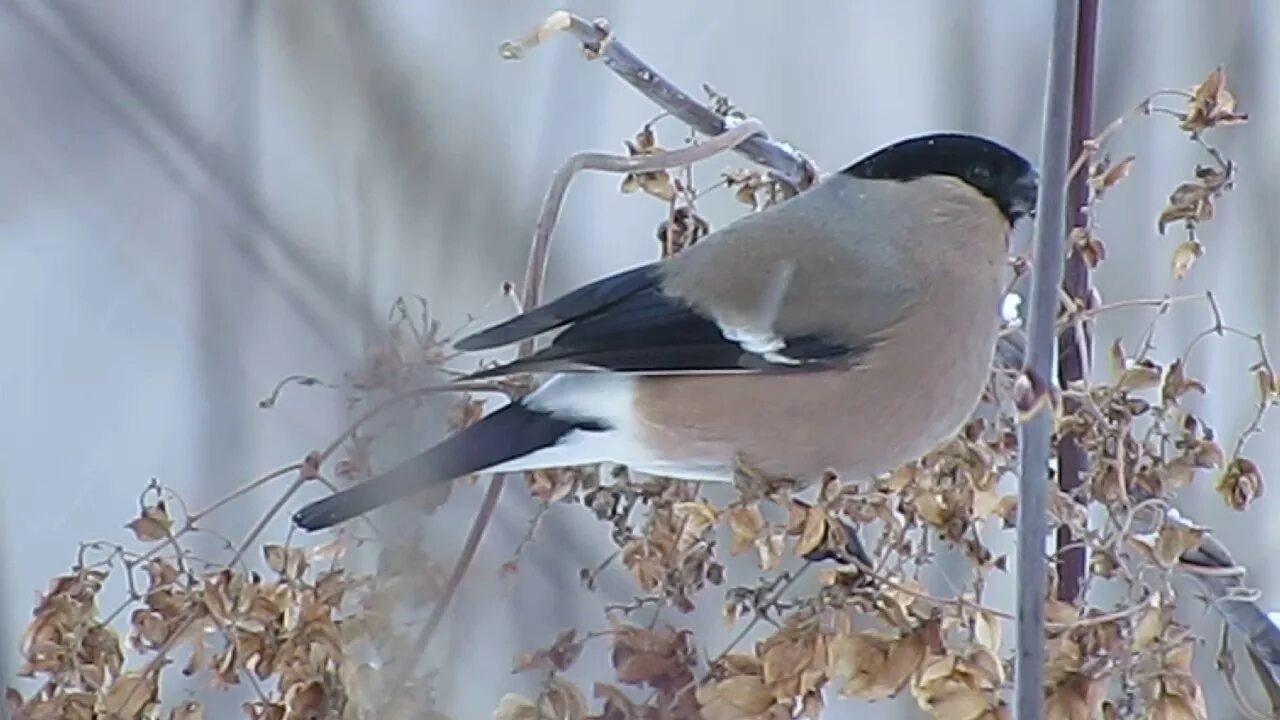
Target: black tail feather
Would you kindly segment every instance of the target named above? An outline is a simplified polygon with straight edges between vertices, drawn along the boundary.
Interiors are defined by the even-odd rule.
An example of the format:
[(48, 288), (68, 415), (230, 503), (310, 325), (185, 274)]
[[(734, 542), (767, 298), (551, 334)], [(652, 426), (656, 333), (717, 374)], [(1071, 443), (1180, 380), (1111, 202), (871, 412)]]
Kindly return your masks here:
[(515, 401), (384, 474), (305, 506), (293, 516), (294, 523), (304, 530), (313, 531), (333, 526), (422, 489), (434, 482), (446, 482), (520, 457), (554, 444), (573, 429), (600, 429), (597, 424), (558, 418)]

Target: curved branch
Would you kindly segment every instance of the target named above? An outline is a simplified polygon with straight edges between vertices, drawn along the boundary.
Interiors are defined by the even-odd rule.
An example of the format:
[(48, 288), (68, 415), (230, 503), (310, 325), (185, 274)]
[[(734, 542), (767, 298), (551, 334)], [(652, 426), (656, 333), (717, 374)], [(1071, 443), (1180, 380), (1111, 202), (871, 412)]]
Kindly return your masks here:
[[(593, 170), (617, 173), (635, 173), (669, 169), (695, 163), (743, 145), (751, 139), (765, 132), (763, 124), (755, 119), (747, 119), (731, 126), (728, 130), (701, 143), (682, 148), (650, 155), (623, 156), (594, 152), (580, 152), (570, 157), (555, 173), (543, 202), (531, 244), (524, 285), (523, 307), (530, 310), (539, 303), (549, 258), (551, 235), (560, 213), (569, 185), (576, 174), (585, 170)], [(521, 357), (532, 351), (531, 339), (520, 345)]]
[[(715, 136), (723, 134), (730, 129), (730, 122), (676, 86), (642, 60), (614, 35), (607, 21), (602, 19), (591, 22), (564, 10), (553, 13), (529, 34), (522, 38), (504, 42), (499, 49), (505, 59), (517, 60), (553, 34), (565, 31), (578, 39), (589, 59), (601, 59), (609, 69), (660, 107), (704, 135)], [(815, 181), (818, 172), (802, 154), (787, 145), (763, 135), (749, 139), (734, 148), (753, 161), (772, 169), (781, 179), (796, 190), (804, 190)]]

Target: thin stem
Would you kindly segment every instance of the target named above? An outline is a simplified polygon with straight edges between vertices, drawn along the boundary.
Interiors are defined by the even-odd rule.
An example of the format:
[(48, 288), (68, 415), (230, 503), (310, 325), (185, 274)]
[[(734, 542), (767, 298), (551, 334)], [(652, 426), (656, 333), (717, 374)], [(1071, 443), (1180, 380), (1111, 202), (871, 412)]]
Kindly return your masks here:
[[(576, 15), (563, 10), (552, 13), (526, 37), (505, 42), (499, 47), (503, 58), (514, 60), (519, 59), (549, 37), (564, 31), (579, 39), (589, 59), (599, 59), (621, 78), (671, 115), (707, 136), (720, 136), (731, 129), (730, 122), (673, 84), (636, 55), (614, 35), (605, 19), (590, 23)], [(804, 190), (816, 180), (817, 170), (807, 158), (789, 147), (762, 134), (733, 147), (739, 152), (754, 161), (772, 169), (785, 182), (796, 190)]]
[[(530, 297), (540, 298), (549, 259), (551, 237), (571, 181), (580, 171), (591, 170), (619, 173), (632, 173), (671, 169), (701, 161), (738, 146), (754, 136), (764, 132), (764, 125), (756, 119), (748, 119), (733, 126), (721, 135), (710, 138), (699, 144), (652, 155), (622, 156), (593, 152), (581, 152), (573, 155), (556, 172), (545, 196), (535, 229), (524, 281), (526, 308), (534, 308), (538, 303), (529, 302)], [(531, 351), (531, 339), (521, 345), (522, 356)]]
[(321, 465), (348, 439), (365, 423), (393, 406), (408, 400), (426, 395), (456, 392), (489, 392), (504, 393), (508, 391), (494, 382), (455, 382), (421, 387), (407, 391), (388, 399), (368, 410), (355, 420), (322, 451), (316, 457), (316, 467)]
[(282, 467), (268, 473), (243, 486), (232, 493), (218, 500), (210, 506), (191, 515), (187, 519), (187, 524), (192, 525), (220, 508), (279, 477), (302, 469), (303, 463), (298, 462)]
[(276, 501), (269, 509), (237, 548), (228, 566), (237, 564), (270, 522), (293, 495), (308, 479), (300, 476), (289, 487)]

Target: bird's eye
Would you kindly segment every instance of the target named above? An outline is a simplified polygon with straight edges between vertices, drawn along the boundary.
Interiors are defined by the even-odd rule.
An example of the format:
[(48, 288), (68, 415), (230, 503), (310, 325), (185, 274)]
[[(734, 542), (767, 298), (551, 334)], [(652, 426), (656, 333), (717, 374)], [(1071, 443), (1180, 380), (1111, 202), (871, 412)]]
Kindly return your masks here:
[(974, 165), (968, 171), (968, 176), (971, 181), (976, 182), (984, 182), (989, 181), (991, 177), (991, 173), (988, 167), (981, 165)]

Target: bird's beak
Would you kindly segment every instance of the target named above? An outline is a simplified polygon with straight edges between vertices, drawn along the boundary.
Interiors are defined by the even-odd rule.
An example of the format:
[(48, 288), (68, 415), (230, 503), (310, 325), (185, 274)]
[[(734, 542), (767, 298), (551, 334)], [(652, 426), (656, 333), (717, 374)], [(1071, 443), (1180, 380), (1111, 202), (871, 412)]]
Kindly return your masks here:
[(1014, 217), (1028, 216), (1034, 218), (1036, 213), (1038, 197), (1039, 177), (1037, 171), (1030, 170), (1015, 182), (1011, 198), (1011, 210)]

